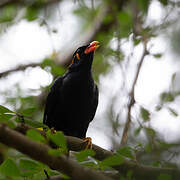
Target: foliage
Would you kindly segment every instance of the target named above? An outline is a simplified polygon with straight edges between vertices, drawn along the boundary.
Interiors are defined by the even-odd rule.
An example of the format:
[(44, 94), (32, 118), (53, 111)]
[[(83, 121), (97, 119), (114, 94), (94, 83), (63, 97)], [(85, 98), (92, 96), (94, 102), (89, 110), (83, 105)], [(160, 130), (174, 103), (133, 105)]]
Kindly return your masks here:
[[(166, 140), (152, 124), (155, 118), (162, 115), (163, 112), (167, 112), (173, 120), (179, 118), (178, 104), (180, 91), (174, 87), (179, 84), (178, 73), (173, 73), (168, 88), (164, 90), (157, 96), (159, 100), (154, 104), (150, 106), (138, 102), (136, 95), (136, 88), (140, 80), (141, 72), (137, 78), (137, 82), (135, 85), (134, 94), (130, 92), (129, 84), (133, 84), (132, 69), (136, 70), (141, 58), (137, 59), (136, 54), (136, 50), (141, 51), (142, 47), (146, 46), (146, 53), (143, 61), (162, 61), (165, 56), (165, 52), (158, 50), (153, 50), (153, 41), (164, 35), (167, 36), (170, 31), (170, 37), (168, 41), (176, 55), (179, 55), (179, 18), (178, 13), (179, 7), (179, 3), (175, 1), (159, 0), (130, 0), (123, 4), (123, 1), (107, 0), (92, 1), (84, 0), (71, 1), (73, 5), (72, 16), (78, 20), (79, 33), (76, 38), (80, 37), (83, 33), (87, 31), (87, 36), (99, 41), (102, 45), (96, 53), (95, 60), (93, 66), (93, 73), (96, 81), (101, 84), (101, 77), (110, 76), (115, 70), (119, 68), (120, 75), (119, 76), (122, 80), (116, 93), (113, 92), (108, 100), (107, 108), (104, 112), (102, 119), (107, 121), (111, 126), (113, 133), (108, 137), (111, 141), (111, 147), (115, 153), (113, 156), (100, 161), (95, 158), (95, 151), (87, 149), (74, 154), (74, 158), (79, 164), (90, 167), (103, 172), (110, 171), (114, 171), (114, 166), (122, 165), (127, 159), (141, 164), (150, 165), (156, 167), (176, 167), (180, 164), (176, 161), (179, 157), (179, 143)], [(47, 91), (51, 88), (49, 84), (36, 90), (22, 90), (20, 82), (6, 90), (0, 90), (6, 106), (11, 108), (9, 109), (4, 106), (0, 105), (0, 124), (5, 124), (14, 129), (18, 123), (22, 122), (36, 128), (41, 128), (45, 127), (42, 123), (43, 110)], [(0, 2), (0, 36), (6, 35), (9, 29), (22, 21), (39, 24), (39, 28), (45, 28), (50, 36), (58, 33), (58, 29), (50, 27), (49, 24), (56, 23), (56, 14), (60, 14), (61, 6), (65, 1), (34, 0), (32, 1), (9, 1)], [(0, 166), (0, 179), (23, 179), (46, 179), (45, 169), (49, 176), (59, 175), (64, 178), (68, 178), (67, 176), (51, 169), (43, 164), (33, 160), (14, 150), (6, 148), (4, 155), (4, 160)], [(49, 140), (55, 144), (56, 148), (49, 151), (49, 154), (56, 156), (65, 155), (69, 153), (63, 132), (57, 132), (54, 134), (49, 130), (46, 131), (47, 139), (35, 130), (30, 130), (25, 134), (28, 138), (39, 143), (46, 144)], [(65, 68), (59, 65), (58, 60), (58, 56), (61, 52), (56, 53), (54, 49), (49, 56), (42, 59), (40, 68), (49, 74), (53, 79), (65, 73)], [(123, 128), (123, 121), (128, 115), (128, 106), (131, 100), (135, 102), (130, 113), (131, 121), (127, 146), (123, 147), (120, 146), (120, 140)], [(149, 13), (153, 3), (157, 3), (164, 15), (160, 21), (153, 21), (149, 19)], [(167, 174), (161, 173), (157, 179), (159, 180), (164, 179), (168, 180), (172, 178)], [(119, 177), (122, 179), (132, 179), (133, 172), (129, 171), (125, 177)]]

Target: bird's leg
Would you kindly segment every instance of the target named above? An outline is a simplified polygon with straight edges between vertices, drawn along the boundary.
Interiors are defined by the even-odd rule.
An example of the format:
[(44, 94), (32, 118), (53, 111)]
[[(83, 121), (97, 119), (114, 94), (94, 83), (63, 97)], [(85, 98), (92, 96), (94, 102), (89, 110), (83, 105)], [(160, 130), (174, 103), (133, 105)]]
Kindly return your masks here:
[(85, 143), (86, 144), (85, 149), (92, 149), (92, 141), (91, 137), (85, 137), (87, 138), (83, 138), (83, 143)]
[(50, 129), (52, 134), (55, 134), (56, 132), (57, 131), (53, 128)]

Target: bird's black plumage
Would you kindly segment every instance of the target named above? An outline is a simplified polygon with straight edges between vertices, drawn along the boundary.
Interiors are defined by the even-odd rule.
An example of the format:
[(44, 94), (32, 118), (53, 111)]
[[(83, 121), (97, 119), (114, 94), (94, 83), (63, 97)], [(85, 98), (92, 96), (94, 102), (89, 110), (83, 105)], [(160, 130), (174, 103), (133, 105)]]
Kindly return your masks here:
[(86, 132), (89, 124), (93, 119), (97, 108), (98, 102), (98, 89), (93, 79), (91, 69), (94, 54), (94, 50), (87, 53), (85, 53), (87, 49), (90, 45), (89, 45), (78, 48), (73, 55), (73, 61), (69, 68), (67, 73), (62, 76), (57, 78), (52, 86), (47, 98), (43, 122), (45, 124), (49, 127), (58, 130), (63, 131), (65, 135), (75, 136), (76, 137), (83, 138), (86, 136)]

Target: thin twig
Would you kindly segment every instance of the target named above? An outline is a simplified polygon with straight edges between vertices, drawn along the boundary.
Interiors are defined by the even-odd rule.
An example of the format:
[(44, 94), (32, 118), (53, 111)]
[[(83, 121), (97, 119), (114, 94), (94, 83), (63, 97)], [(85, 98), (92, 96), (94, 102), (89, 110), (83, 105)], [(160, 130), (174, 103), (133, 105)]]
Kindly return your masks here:
[(24, 65), (20, 65), (16, 67), (6, 71), (0, 73), (0, 78), (4, 77), (10, 74), (11, 73), (19, 71), (23, 71), (27, 69), (26, 68), (30, 67), (34, 67), (41, 66), (41, 63), (29, 63), (31, 64)]
[(144, 45), (143, 53), (141, 57), (140, 61), (137, 67), (137, 70), (134, 81), (133, 82), (132, 88), (130, 92), (130, 101), (127, 108), (128, 109), (127, 118), (123, 132), (122, 138), (121, 141), (121, 145), (125, 145), (127, 143), (129, 128), (130, 130), (131, 120), (131, 112), (133, 105), (134, 107), (135, 101), (134, 95), (135, 93), (135, 86), (136, 86), (140, 71), (142, 67), (142, 65), (144, 61), (145, 57), (148, 53), (147, 48), (147, 41), (145, 40), (143, 45)]
[[(105, 18), (107, 14), (112, 13), (112, 10), (110, 6), (104, 6), (102, 11), (96, 18), (93, 24), (91, 29), (86, 33), (86, 35), (83, 40), (82, 40), (84, 44), (87, 43), (87, 44), (92, 41), (96, 39), (96, 36), (100, 33), (106, 32), (107, 33), (112, 27), (115, 21), (115, 18), (114, 20), (107, 23), (104, 23), (104, 16)], [(68, 53), (63, 53), (65, 54), (59, 55), (56, 59), (56, 63), (64, 67), (68, 67), (70, 63), (72, 60), (72, 55), (75, 49), (68, 49)], [(33, 64), (19, 66), (19, 67), (0, 73), (0, 78), (3, 77), (4, 77), (13, 72), (24, 70), (28, 67), (31, 67), (40, 66), (40, 63), (36, 64), (37, 63), (31, 63)], [(15, 1), (9, 0), (2, 0), (4, 1), (0, 2), (0, 6), (12, 2), (22, 3), (25, 1), (19, 0), (13, 0)], [(123, 0), (118, 0), (118, 10), (120, 11), (123, 7), (125, 3), (125, 1)], [(45, 4), (59, 2), (62, 0), (48, 0)], [(116, 2), (115, 0), (114, 4)], [(72, 47), (75, 48), (77, 47)], [(110, 3), (109, 5), (111, 5)]]
[[(21, 5), (26, 5), (27, 4), (28, 6), (28, 2), (27, 2), (23, 0), (1, 0), (0, 5), (0, 7), (4, 6), (11, 3), (15, 3)], [(44, 1), (41, 2), (43, 2), (42, 5), (43, 7), (43, 5), (47, 5), (55, 3), (58, 3), (62, 0), (48, 0)]]
[[(134, 98), (135, 90), (135, 86), (136, 86), (140, 71), (142, 67), (142, 65), (146, 55), (148, 54), (147, 47), (147, 39), (146, 37), (142, 37), (143, 45), (143, 52), (139, 63), (137, 67), (137, 70), (135, 76), (130, 93), (129, 94), (130, 99), (127, 108), (127, 118), (123, 132), (121, 140), (121, 144), (122, 146), (126, 144), (127, 143), (129, 128), (130, 130), (131, 120), (131, 111), (135, 103), (135, 96)], [(138, 18), (139, 9), (137, 7), (136, 3), (133, 2), (132, 5), (134, 19), (133, 30), (135, 36), (138, 35), (140, 35), (143, 29), (142, 28), (141, 18), (139, 16)]]

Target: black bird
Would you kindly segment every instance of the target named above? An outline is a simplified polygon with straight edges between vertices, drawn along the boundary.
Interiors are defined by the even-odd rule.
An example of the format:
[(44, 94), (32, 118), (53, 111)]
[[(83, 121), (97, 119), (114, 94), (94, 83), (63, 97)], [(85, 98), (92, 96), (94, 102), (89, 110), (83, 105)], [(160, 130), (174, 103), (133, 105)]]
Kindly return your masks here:
[(73, 59), (71, 64), (68, 69), (67, 73), (62, 76), (57, 78), (52, 86), (47, 98), (43, 122), (45, 124), (50, 128), (54, 128), (54, 129), (59, 131), (63, 131), (65, 135), (74, 136), (80, 138), (86, 138), (86, 132), (90, 122), (93, 120), (97, 108), (98, 102), (98, 89), (93, 79), (91, 69), (94, 55), (94, 51), (99, 47), (99, 41), (94, 41), (88, 45), (84, 46), (78, 48), (73, 55)]

